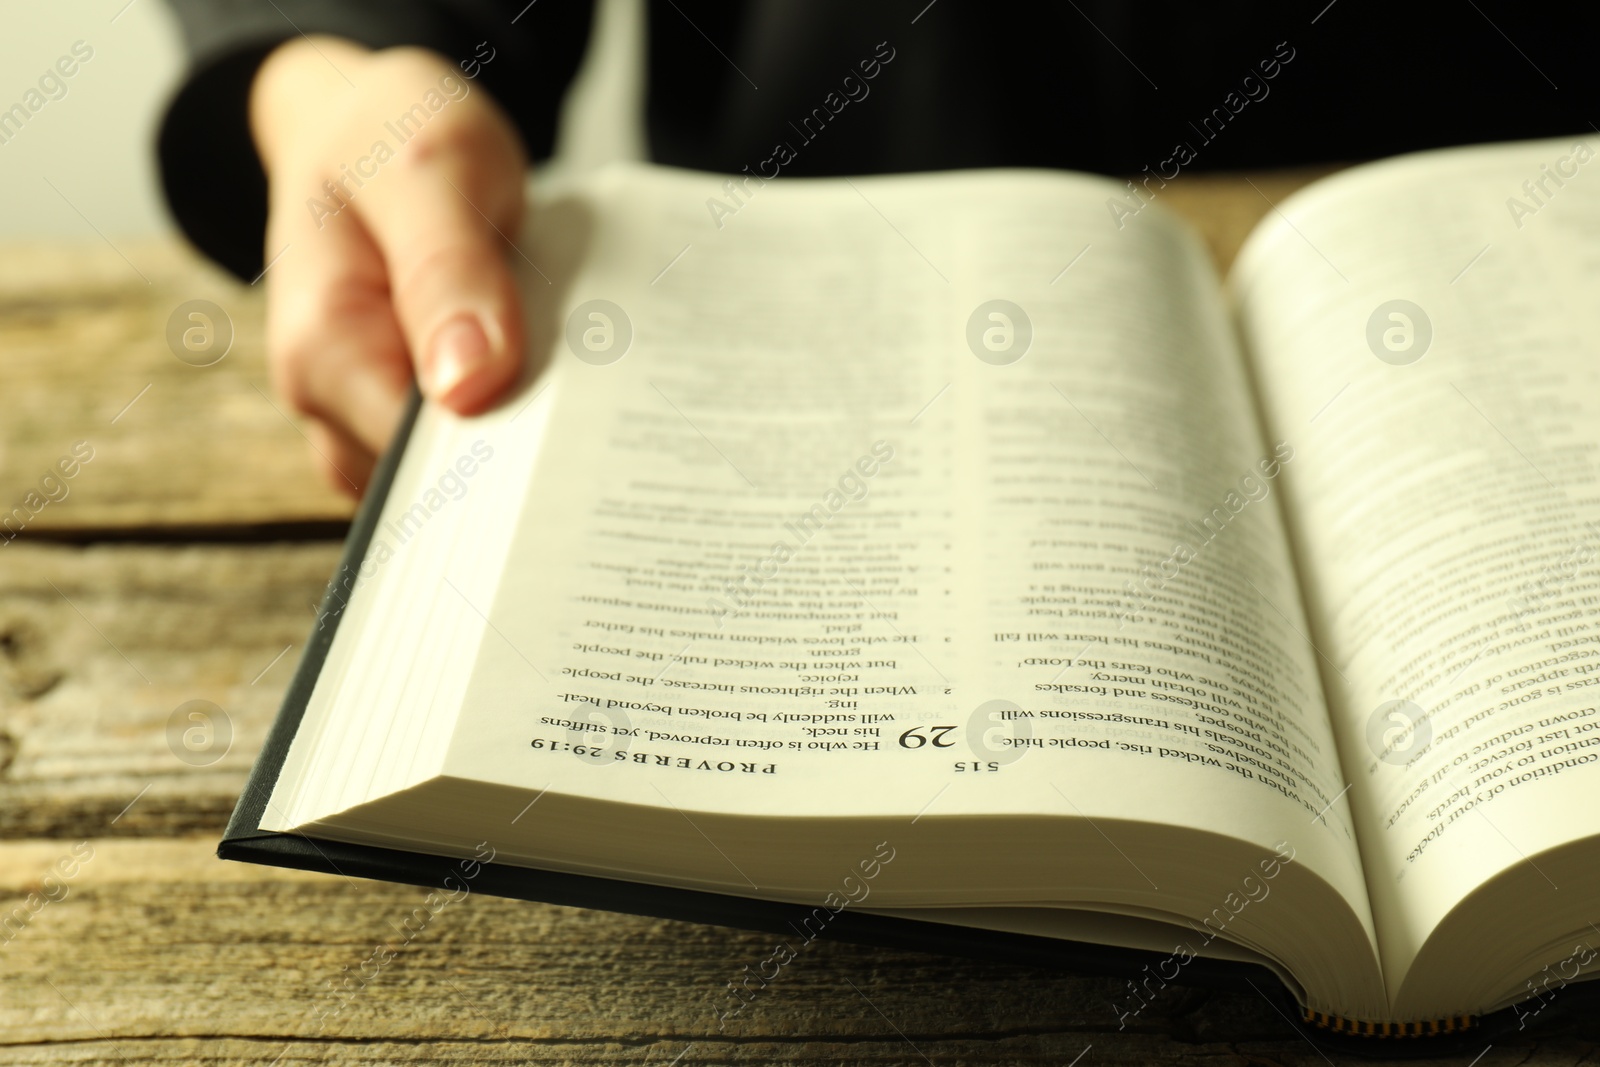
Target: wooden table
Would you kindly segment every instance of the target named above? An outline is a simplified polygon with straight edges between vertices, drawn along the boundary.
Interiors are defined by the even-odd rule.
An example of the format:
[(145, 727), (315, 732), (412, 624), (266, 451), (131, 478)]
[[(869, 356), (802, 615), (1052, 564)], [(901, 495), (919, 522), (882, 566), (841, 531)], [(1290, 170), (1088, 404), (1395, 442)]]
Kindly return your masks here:
[[(219, 862), (212, 851), (295, 665), (352, 508), (314, 476), (298, 431), (268, 390), (261, 346), (262, 294), (224, 279), (174, 242), (102, 244), (8, 246), (0, 262), (0, 512), (20, 501), (77, 441), (89, 441), (95, 455), (13, 543), (0, 543), (0, 1062), (272, 1062), (803, 1063), (1060, 1063), (1139, 1062), (1321, 1064), (1326, 1060), (1260, 998), (1171, 989), (1121, 1033), (1110, 1004), (1119, 982), (831, 943), (815, 947), (743, 1015), (719, 1032), (712, 1004), (727, 980), (771, 948), (766, 935), (473, 896), (449, 908), (339, 1011), (322, 1018), (330, 996), (426, 895), (417, 888)], [(1308, 173), (1236, 179), (1183, 175), (1160, 198), (1195, 221), (1224, 265), (1249, 227)], [(196, 369), (173, 358), (164, 338), (172, 309), (197, 297), (222, 305), (238, 330), (233, 349), (218, 365)], [(178, 759), (169, 743), (169, 718), (190, 699), (225, 708), (233, 736), (225, 754), (199, 767)], [(1595, 1049), (1581, 1036), (1498, 1042), (1478, 1064), (1577, 1063)], [(61, 858), (76, 862), (72, 878), (45, 877)]]

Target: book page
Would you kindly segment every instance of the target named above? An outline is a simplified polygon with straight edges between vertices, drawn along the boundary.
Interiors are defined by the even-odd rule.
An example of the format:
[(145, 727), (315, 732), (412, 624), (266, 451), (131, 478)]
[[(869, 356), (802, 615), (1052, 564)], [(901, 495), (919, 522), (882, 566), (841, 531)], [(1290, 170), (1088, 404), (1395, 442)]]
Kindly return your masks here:
[(1596, 461), (1600, 450), (1600, 365), (1595, 352), (1600, 284), (1600, 176), (1590, 137), (1436, 153), (1380, 164), (1326, 181), (1283, 205), (1247, 246), (1231, 279), (1246, 340), (1254, 359), (1271, 434), (1295, 438), (1298, 456), (1282, 480), (1352, 795), (1389, 984), (1403, 1010), (1489, 1008), (1489, 992), (1458, 989), (1455, 1004), (1401, 984), (1444, 918), (1475, 888), (1498, 875), (1513, 875), (1532, 888), (1488, 928), (1455, 938), (1478, 953), (1533, 953), (1572, 950), (1508, 932), (1537, 916), (1552, 931), (1585, 926), (1571, 910), (1593, 900), (1595, 887), (1538, 859), (1550, 849), (1600, 832), (1600, 646)]
[[(1098, 179), (1026, 173), (729, 185), (708, 176), (632, 169), (615, 172), (590, 195), (591, 252), (548, 330), (550, 422), (498, 594), (477, 606), (489, 621), (445, 766), (449, 773), (523, 788), (690, 811), (841, 818), (891, 815), (927, 826), (979, 814), (1088, 817), (1106, 830), (1111, 899), (1167, 907), (1173, 900), (1117, 851), (1114, 819), (1225, 834), (1270, 850), (1281, 841), (1366, 916), (1353, 833), (1276, 497), (1281, 473), (1299, 462), (1299, 441), (1262, 436), (1212, 271), (1194, 237), (1156, 209), (1120, 226), (1106, 203), (1121, 187)], [(1012, 896), (1039, 901), (1083, 874), (1084, 857), (1046, 855)], [(759, 856), (722, 857), (760, 884)]]

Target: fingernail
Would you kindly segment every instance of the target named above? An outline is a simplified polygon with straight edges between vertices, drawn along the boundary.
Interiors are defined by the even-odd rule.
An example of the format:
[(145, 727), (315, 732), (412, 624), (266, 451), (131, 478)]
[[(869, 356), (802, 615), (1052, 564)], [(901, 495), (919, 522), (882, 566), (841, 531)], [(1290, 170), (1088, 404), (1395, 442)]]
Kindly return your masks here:
[(464, 314), (450, 320), (435, 333), (427, 359), (427, 390), (434, 399), (444, 399), (491, 361), (492, 351), (484, 330), (475, 316)]

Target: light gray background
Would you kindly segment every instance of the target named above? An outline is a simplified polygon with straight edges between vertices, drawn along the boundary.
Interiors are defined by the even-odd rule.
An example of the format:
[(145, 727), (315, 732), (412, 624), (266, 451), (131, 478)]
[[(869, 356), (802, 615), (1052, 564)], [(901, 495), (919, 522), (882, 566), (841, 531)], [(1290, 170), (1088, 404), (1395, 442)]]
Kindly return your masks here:
[[(0, 10), (0, 110), (9, 109), (77, 41), (85, 41), (95, 53), (67, 82), (67, 95), (46, 103), (0, 151), (0, 238), (52, 237), (96, 239), (94, 227), (109, 236), (146, 236), (173, 230), (158, 185), (152, 143), (162, 109), (183, 69), (181, 33), (172, 13), (158, 0), (81, 0), (69, 3), (17, 2)], [(639, 158), (643, 154), (639, 106), (643, 0), (601, 0), (590, 52), (564, 109), (556, 166), (583, 170), (615, 158)], [(195, 145), (195, 166), (204, 166), (204, 145)]]

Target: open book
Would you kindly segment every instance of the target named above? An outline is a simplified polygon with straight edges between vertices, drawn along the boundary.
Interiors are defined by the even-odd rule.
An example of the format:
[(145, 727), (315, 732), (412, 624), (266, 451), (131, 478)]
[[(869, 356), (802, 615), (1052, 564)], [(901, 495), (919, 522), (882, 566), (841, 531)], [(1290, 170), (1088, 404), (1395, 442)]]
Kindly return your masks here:
[(1600, 887), (1600, 655), (1596, 451), (1600, 443), (1600, 189), (1585, 142), (1555, 141), (1435, 152), (1357, 168), (1315, 184), (1269, 213), (1222, 284), (1195, 234), (1161, 207), (1161, 186), (1031, 170), (769, 183), (642, 167), (621, 168), (542, 195), (519, 256), (533, 338), (526, 385), (496, 412), (464, 421), (423, 404), (329, 591), (312, 654), (223, 854), (270, 833), (444, 857), (660, 887), (803, 905), (797, 939), (849, 912), (1144, 950), (1147, 962), (1112, 1005), (1125, 1020), (1198, 961), (1243, 961), (1275, 971), (1312, 1019), (1339, 1031), (1428, 1034), (1510, 1006), (1521, 1021), (1595, 967)]

